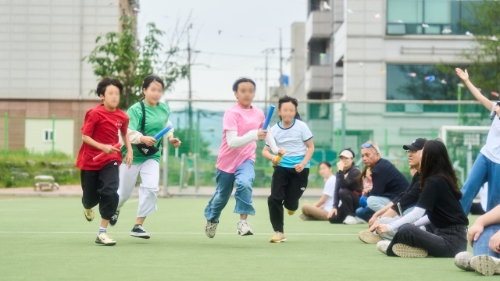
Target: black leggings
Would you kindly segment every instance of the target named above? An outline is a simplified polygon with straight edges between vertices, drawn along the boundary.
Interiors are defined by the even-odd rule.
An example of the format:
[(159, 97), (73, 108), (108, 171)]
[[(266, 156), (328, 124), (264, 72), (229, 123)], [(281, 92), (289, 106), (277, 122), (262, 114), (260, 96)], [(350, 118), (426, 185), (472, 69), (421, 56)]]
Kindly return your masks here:
[(307, 187), (308, 181), (309, 169), (305, 168), (302, 172), (297, 173), (294, 168), (285, 168), (277, 166), (273, 174), (271, 189), (271, 194), (268, 198), (268, 204), (271, 224), (272, 224), (274, 231), (283, 232), (284, 218), (284, 214), (283, 205), (287, 210), (296, 211), (299, 206), (299, 200), (303, 193)]
[(466, 251), (467, 247), (467, 226), (463, 225), (453, 225), (443, 228), (435, 228), (432, 233), (423, 230), (418, 227), (408, 224), (401, 226), (391, 242), (387, 250), (387, 256), (396, 256), (392, 250), (392, 246), (398, 243), (420, 248), (427, 250), (428, 254), (435, 257), (454, 257), (458, 252)]
[(354, 192), (347, 188), (339, 188), (339, 198), (341, 202), (342, 200), (342, 205), (337, 208), (337, 215), (332, 216), (329, 220), (331, 224), (338, 223), (343, 223), (343, 222), (347, 216), (355, 216), (355, 211), (359, 206), (359, 202), (360, 198)]

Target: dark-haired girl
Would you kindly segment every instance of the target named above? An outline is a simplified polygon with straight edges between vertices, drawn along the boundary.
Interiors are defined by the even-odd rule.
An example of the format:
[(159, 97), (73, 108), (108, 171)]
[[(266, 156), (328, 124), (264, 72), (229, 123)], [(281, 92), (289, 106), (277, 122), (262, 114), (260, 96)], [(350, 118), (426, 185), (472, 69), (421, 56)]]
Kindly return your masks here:
[(323, 193), (321, 197), (317, 202), (312, 205), (308, 204), (304, 204), (302, 207), (302, 213), (299, 217), (303, 220), (318, 220), (327, 221), (328, 219), (327, 215), (333, 207), (334, 197), (334, 191), (336, 184), (336, 178), (332, 172), (332, 165), (328, 162), (324, 161), (319, 164), (318, 168), (320, 176), (324, 179), (325, 184), (324, 185)]
[(283, 207), (286, 208), (289, 215), (293, 215), (298, 208), (300, 198), (307, 187), (310, 163), (310, 160), (314, 152), (313, 136), (307, 125), (301, 120), (297, 111), (298, 103), (296, 99), (286, 96), (279, 99), (278, 111), (281, 121), (274, 125), (270, 130), (276, 141), (277, 146), (281, 148), (278, 154), (282, 154), (284, 148), (286, 152), (282, 158), (281, 162), (277, 163), (276, 156), (271, 154), (269, 146), (264, 147), (262, 154), (265, 158), (270, 160), (276, 165), (273, 174), (271, 188), (271, 194), (268, 198), (268, 204), (271, 223), (276, 234), (269, 241), (275, 243), (286, 241), (283, 228), (284, 222), (284, 211)]
[[(145, 230), (142, 226), (147, 216), (154, 212), (157, 208), (156, 206), (159, 187), (159, 164), (162, 148), (162, 140), (155, 140), (153, 136), (163, 129), (168, 124), (170, 110), (168, 105), (160, 101), (163, 94), (164, 82), (157, 76), (152, 75), (145, 78), (142, 88), (144, 96), (143, 100), (136, 103), (129, 108), (127, 113), (130, 118), (128, 136), (132, 144), (142, 144), (159, 149), (153, 154), (144, 152), (148, 150), (139, 149), (136, 145), (133, 145), (133, 153), (134, 159), (131, 167), (129, 168), (124, 165), (120, 166), (119, 202), (117, 210), (111, 221), (112, 225), (116, 224), (121, 208), (130, 197), (134, 189), (139, 172), (141, 176), (141, 183), (139, 189), (139, 202), (136, 221), (130, 235), (134, 237), (149, 239), (150, 235)], [(166, 134), (173, 146), (177, 147), (181, 144), (178, 139), (173, 137), (173, 129)], [(144, 128), (142, 128), (143, 120), (144, 118)]]
[(255, 215), (252, 199), (252, 185), (255, 177), (254, 164), (256, 158), (255, 153), (257, 140), (270, 140), (273, 151), (278, 152), (276, 145), (266, 130), (261, 129), (265, 120), (264, 112), (251, 104), (255, 95), (255, 82), (248, 78), (239, 78), (233, 84), (233, 92), (238, 102), (226, 111), (223, 118), (223, 135), (216, 166), (216, 191), (205, 209), (205, 216), (207, 221), (205, 227), (205, 233), (210, 239), (215, 236), (220, 216), (230, 197), (236, 182), (236, 189), (235, 196), (236, 202), (234, 213), (239, 214), (240, 219), (237, 225), (237, 234), (243, 236), (254, 234), (247, 221), (248, 215)]
[[(382, 224), (377, 227), (377, 233), (384, 233), (394, 230), (398, 230), (392, 241), (385, 240), (378, 242), (377, 247), (381, 252), (385, 252), (389, 256), (412, 257), (424, 257), (428, 255), (436, 257), (453, 257), (467, 248), (467, 230), (468, 220), (459, 201), (462, 195), (458, 187), (457, 178), (447, 152), (445, 145), (439, 140), (426, 141), (423, 149), (420, 176), (420, 183), (422, 192), (414, 210), (398, 220), (386, 225)], [(419, 228), (430, 223), (435, 227), (432, 233)]]
[[(355, 153), (350, 149), (348, 148), (341, 151), (339, 155), (340, 160), (337, 164), (337, 183), (334, 194), (335, 199), (333, 203), (333, 207), (328, 215), (329, 222), (333, 224), (337, 223), (356, 224), (359, 222), (356, 218), (355, 212), (359, 205), (361, 190), (359, 183), (360, 170), (354, 163)], [(339, 201), (343, 204), (339, 206)]]

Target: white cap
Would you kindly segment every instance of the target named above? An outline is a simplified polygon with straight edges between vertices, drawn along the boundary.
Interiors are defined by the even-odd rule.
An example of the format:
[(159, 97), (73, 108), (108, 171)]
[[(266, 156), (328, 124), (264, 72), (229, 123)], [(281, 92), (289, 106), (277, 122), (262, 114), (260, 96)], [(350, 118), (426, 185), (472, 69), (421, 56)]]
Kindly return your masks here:
[(342, 156), (348, 158), (354, 158), (354, 156), (352, 152), (348, 150), (344, 150), (340, 153), (339, 157)]

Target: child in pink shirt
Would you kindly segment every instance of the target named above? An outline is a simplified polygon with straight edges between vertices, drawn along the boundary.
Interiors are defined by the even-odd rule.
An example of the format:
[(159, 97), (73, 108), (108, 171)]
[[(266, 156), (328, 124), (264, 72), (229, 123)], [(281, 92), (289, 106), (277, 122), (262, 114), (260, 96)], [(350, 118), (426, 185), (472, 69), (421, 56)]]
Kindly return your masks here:
[(255, 160), (256, 140), (266, 140), (276, 154), (278, 150), (273, 137), (265, 130), (261, 129), (265, 119), (263, 111), (251, 105), (255, 94), (255, 82), (247, 78), (239, 78), (233, 85), (234, 94), (238, 102), (225, 112), (223, 119), (223, 136), (216, 166), (217, 170), (216, 175), (216, 191), (205, 210), (205, 216), (207, 220), (205, 232), (209, 238), (214, 238), (221, 213), (229, 199), (236, 181), (236, 189), (235, 196), (236, 202), (234, 213), (240, 214), (237, 233), (242, 236), (254, 235), (247, 222), (247, 215), (255, 215), (255, 210), (252, 205), (252, 184), (255, 178), (254, 165)]

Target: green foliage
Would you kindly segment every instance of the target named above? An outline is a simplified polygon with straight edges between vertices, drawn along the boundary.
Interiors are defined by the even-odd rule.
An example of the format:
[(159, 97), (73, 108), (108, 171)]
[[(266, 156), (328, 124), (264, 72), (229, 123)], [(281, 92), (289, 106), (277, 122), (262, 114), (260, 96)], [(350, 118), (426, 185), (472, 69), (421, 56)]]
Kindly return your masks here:
[[(101, 78), (108, 76), (115, 77), (121, 81), (124, 87), (119, 107), (123, 109), (127, 109), (131, 105), (139, 100), (142, 93), (142, 85), (144, 78), (151, 74), (155, 74), (162, 78), (165, 82), (165, 91), (172, 89), (173, 83), (179, 79), (186, 77), (188, 69), (187, 65), (182, 65), (177, 62), (177, 56), (180, 51), (177, 45), (179, 41), (174, 42), (174, 45), (170, 44), (166, 53), (166, 59), (161, 61), (160, 54), (163, 49), (162, 38), (165, 34), (162, 30), (158, 29), (153, 22), (147, 24), (147, 35), (141, 45), (139, 44), (136, 35), (136, 28), (137, 23), (135, 18), (127, 15), (121, 17), (122, 28), (122, 32), (109, 32), (103, 37), (99, 36), (96, 40), (97, 45), (87, 58), (83, 58), (93, 65), (94, 74)], [(180, 37), (184, 33), (180, 33)]]
[(35, 175), (50, 175), (54, 177), (55, 181), (61, 185), (70, 184), (75, 184), (79, 183), (79, 172), (75, 165), (75, 159), (62, 153), (31, 153), (26, 150), (19, 150), (15, 151), (9, 151), (0, 157), (0, 188), (8, 187), (32, 187)]
[(475, 85), (483, 90), (489, 98), (491, 92), (500, 92), (500, 42), (498, 38), (500, 38), (500, 3), (495, 1), (470, 1), (464, 4), (471, 15), (467, 20), (462, 21), (462, 25), (470, 32), (474, 35), (474, 40), (476, 43), (476, 48), (465, 50), (462, 55), (473, 63), (467, 67), (471, 79)]

